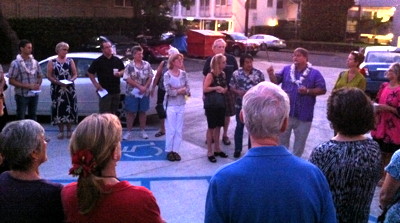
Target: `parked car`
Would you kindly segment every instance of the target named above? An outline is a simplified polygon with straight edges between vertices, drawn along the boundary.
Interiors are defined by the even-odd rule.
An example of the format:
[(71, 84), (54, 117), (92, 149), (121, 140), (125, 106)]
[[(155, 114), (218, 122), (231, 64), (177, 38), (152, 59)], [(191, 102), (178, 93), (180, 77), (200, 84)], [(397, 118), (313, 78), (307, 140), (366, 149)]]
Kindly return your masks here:
[(168, 59), (168, 50), (170, 49), (170, 45), (173, 39), (170, 35), (169, 37), (167, 34), (160, 37), (158, 37), (139, 35), (136, 39), (137, 41), (143, 49), (144, 60), (145, 60), (149, 62), (158, 62), (162, 60)]
[(236, 56), (240, 56), (242, 54), (247, 52), (254, 56), (258, 53), (260, 44), (257, 41), (249, 39), (244, 34), (236, 32), (222, 32), (223, 35), (225, 35), (225, 40), (227, 44), (226, 49), (227, 52), (232, 54)]
[(381, 84), (389, 80), (385, 76), (385, 72), (388, 70), (390, 65), (395, 62), (400, 62), (400, 48), (395, 47), (391, 46), (369, 46), (371, 47), (366, 47), (364, 52), (365, 58), (364, 62), (360, 66), (361, 72), (365, 74), (367, 84), (366, 89), (366, 93), (372, 97), (370, 98), (375, 98)]
[(80, 50), (86, 52), (101, 52), (101, 51), (100, 47), (102, 42), (106, 41), (111, 42), (113, 49), (113, 53), (117, 55), (121, 55), (128, 58), (131, 58), (131, 48), (139, 45), (139, 43), (128, 37), (123, 35), (112, 35), (108, 36), (100, 35), (101, 36), (97, 36), (93, 37), (81, 46)]
[(261, 34), (257, 34), (249, 37), (249, 39), (251, 39), (257, 41), (260, 45), (260, 50), (262, 50), (264, 51), (268, 49), (271, 49), (275, 51), (280, 51), (278, 50), (286, 48), (286, 45), (285, 40), (283, 40), (271, 35)]
[[(103, 54), (99, 53), (91, 52), (79, 52), (77, 53), (68, 53), (67, 57), (73, 59), (77, 67), (78, 77), (75, 81), (75, 86), (77, 95), (78, 107), (78, 116), (86, 116), (94, 113), (98, 113), (98, 109), (99, 97), (92, 83), (87, 75), (87, 71), (93, 61)], [(51, 116), (51, 108), (50, 81), (45, 77), (44, 77), (42, 83), (39, 96), (39, 100), (37, 108), (37, 115), (47, 116)], [(10, 85), (7, 83), (9, 87), (6, 91), (5, 96), (7, 108), (10, 115), (16, 115), (16, 103), (14, 97), (14, 86)], [(122, 122), (125, 120), (123, 108), (124, 106), (124, 102), (126, 82), (121, 79), (121, 103), (119, 111), (119, 116)], [(40, 69), (45, 76), (47, 72), (47, 65), (49, 61), (57, 57), (58, 56), (52, 56), (39, 62)], [(155, 107), (156, 97), (150, 99), (150, 114), (155, 114)], [(131, 61), (125, 59), (124, 62), (125, 66)], [(116, 55), (122, 59), (122, 56)], [(6, 78), (6, 79), (8, 83), (8, 78)]]

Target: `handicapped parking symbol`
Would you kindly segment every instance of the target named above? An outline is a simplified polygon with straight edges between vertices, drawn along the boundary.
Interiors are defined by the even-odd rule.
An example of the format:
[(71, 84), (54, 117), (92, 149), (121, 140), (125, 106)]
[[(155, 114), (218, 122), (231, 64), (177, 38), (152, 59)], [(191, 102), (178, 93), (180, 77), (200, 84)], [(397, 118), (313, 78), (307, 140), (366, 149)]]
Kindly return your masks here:
[(145, 140), (147, 141), (122, 141), (121, 144), (122, 154), (121, 161), (128, 161), (151, 160), (165, 160), (165, 141), (149, 141)]

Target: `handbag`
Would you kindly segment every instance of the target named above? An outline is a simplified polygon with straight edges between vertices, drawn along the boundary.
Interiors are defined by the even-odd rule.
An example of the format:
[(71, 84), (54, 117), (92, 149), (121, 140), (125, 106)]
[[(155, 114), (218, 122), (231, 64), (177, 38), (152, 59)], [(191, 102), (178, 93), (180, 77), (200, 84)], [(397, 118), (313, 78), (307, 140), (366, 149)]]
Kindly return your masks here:
[(212, 92), (205, 93), (204, 106), (205, 109), (214, 108), (225, 108), (225, 98), (224, 94), (214, 91)]

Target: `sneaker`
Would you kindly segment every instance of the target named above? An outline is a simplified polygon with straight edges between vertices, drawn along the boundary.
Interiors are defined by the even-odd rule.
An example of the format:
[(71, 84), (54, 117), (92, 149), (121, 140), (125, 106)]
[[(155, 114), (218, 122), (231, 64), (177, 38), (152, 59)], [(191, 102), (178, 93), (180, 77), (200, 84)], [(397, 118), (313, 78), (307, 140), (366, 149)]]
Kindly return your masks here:
[(174, 152), (168, 152), (167, 156), (167, 160), (171, 161), (175, 161), (176, 160), (174, 154)]
[(141, 137), (144, 139), (148, 139), (148, 137), (147, 133), (143, 130), (141, 132)]
[(241, 152), (235, 151), (234, 154), (234, 158), (239, 158), (241, 156)]
[(129, 140), (131, 137), (131, 131), (128, 131), (123, 134), (123, 138), (121, 139), (125, 140)]

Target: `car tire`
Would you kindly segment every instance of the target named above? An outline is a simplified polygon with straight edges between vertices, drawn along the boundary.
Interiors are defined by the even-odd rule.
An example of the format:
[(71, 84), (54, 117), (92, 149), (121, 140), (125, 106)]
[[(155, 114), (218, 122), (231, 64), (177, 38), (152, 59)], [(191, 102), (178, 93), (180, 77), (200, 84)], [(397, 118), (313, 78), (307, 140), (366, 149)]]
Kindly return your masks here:
[(265, 51), (267, 50), (267, 44), (263, 43), (260, 45), (260, 50)]
[(273, 51), (279, 51), (281, 49), (277, 48), (273, 48)]
[(126, 124), (125, 107), (124, 103), (125, 95), (122, 95), (121, 93), (120, 98), (120, 102), (118, 107), (117, 114), (116, 114), (119, 119), (121, 123), (122, 124)]
[(239, 47), (234, 47), (233, 51), (233, 55), (237, 57), (239, 57), (241, 55), (241, 51)]
[(251, 54), (253, 57), (257, 55), (258, 51), (252, 51)]

